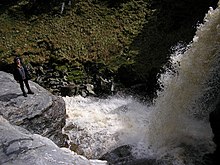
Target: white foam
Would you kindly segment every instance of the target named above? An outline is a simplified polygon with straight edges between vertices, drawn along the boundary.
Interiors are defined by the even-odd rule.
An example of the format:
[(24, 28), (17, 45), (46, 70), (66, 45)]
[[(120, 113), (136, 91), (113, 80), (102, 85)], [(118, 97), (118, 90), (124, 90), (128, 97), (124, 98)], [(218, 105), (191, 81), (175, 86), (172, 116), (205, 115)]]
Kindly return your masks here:
[[(89, 148), (93, 153), (86, 156), (99, 156), (111, 150), (122, 145), (128, 145), (126, 144), (134, 145), (141, 141), (145, 135), (146, 128), (148, 123), (148, 118), (147, 117), (149, 113), (146, 108), (146, 106), (136, 101), (130, 97), (123, 98), (121, 97), (114, 97), (106, 99), (102, 99), (84, 98), (80, 96), (75, 97), (63, 97), (66, 103), (67, 109), (67, 113), (69, 117), (67, 120), (68, 125), (74, 123), (80, 126), (81, 133), (89, 136), (89, 138), (85, 137), (78, 143), (86, 145), (85, 147)], [(78, 137), (80, 133), (78, 129)], [(76, 137), (72, 134), (73, 135), (72, 139)], [(68, 133), (71, 134), (71, 131)]]

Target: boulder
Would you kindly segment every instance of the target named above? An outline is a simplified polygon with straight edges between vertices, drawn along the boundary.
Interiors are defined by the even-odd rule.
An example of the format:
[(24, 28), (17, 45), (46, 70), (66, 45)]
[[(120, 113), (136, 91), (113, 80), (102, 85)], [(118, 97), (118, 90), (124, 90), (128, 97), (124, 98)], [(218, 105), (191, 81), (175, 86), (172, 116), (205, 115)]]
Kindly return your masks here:
[(28, 95), (28, 97), (24, 97), (19, 86), (19, 83), (16, 82), (11, 74), (0, 71), (0, 114), (12, 124), (19, 126), (21, 126), (26, 129), (32, 133), (36, 133), (49, 138), (59, 146), (65, 146), (66, 140), (65, 136), (62, 133), (62, 129), (65, 124), (66, 113), (65, 104), (64, 100), (60, 97), (52, 95), (51, 93), (37, 84), (31, 81), (29, 81), (30, 86), (34, 93), (33, 95)]
[(94, 91), (92, 90), (94, 90), (94, 86), (91, 84), (85, 84), (79, 85), (71, 84), (67, 84), (69, 85), (62, 86), (61, 89), (61, 96), (71, 96), (80, 95), (84, 97), (92, 95), (94, 95), (92, 96), (96, 95)]
[(77, 94), (78, 90), (77, 86), (74, 84), (68, 84), (68, 85), (61, 87), (61, 95), (64, 96), (73, 96)]
[(110, 165), (120, 164), (121, 165), (158, 165), (165, 164), (162, 161), (154, 159), (147, 158), (137, 159), (136, 158), (132, 156), (132, 146), (126, 145), (122, 146), (121, 146), (103, 155), (100, 159), (101, 160), (107, 160), (109, 164)]
[(42, 164), (49, 165), (59, 165), (57, 164), (72, 165), (74, 164), (79, 165), (107, 165), (107, 161), (95, 160), (89, 160), (82, 156), (78, 155), (66, 148), (60, 148), (47, 138), (41, 136), (36, 134), (31, 134), (26, 130), (20, 127), (11, 125), (9, 122), (0, 115), (0, 164), (3, 165), (31, 165), (29, 164), (36, 165)]

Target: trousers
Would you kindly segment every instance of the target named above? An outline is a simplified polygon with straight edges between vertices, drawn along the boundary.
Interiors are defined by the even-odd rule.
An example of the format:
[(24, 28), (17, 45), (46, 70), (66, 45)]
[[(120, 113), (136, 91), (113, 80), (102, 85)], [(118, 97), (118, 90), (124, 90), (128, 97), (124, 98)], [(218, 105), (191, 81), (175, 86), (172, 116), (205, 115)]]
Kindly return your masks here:
[(26, 93), (24, 87), (24, 83), (28, 91), (32, 91), (31, 90), (27, 79), (23, 79), (25, 80), (21, 80), (19, 81), (20, 87), (23, 93)]

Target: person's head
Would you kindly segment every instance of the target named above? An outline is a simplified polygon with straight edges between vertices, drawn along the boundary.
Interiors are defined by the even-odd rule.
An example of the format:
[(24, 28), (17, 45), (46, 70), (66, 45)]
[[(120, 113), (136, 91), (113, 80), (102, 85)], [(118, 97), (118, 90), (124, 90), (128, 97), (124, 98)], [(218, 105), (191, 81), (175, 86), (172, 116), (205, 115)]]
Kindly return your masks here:
[(19, 57), (15, 57), (14, 59), (14, 63), (17, 65), (20, 65), (21, 63), (21, 61)]

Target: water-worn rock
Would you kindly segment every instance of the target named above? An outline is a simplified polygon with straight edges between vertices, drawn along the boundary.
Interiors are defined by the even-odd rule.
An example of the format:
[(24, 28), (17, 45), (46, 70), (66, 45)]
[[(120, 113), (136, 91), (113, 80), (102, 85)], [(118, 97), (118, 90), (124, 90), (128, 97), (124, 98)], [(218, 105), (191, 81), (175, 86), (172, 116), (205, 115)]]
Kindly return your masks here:
[(31, 134), (23, 128), (17, 126), (13, 126), (5, 119), (0, 115), (0, 164), (3, 165), (37, 165), (41, 164), (48, 165), (56, 165), (60, 164), (67, 165), (107, 165), (107, 161), (93, 160), (89, 160), (82, 156), (76, 154), (68, 149), (62, 148), (57, 147), (52, 141), (46, 138), (36, 134)]
[(10, 121), (10, 123), (21, 126), (26, 129), (32, 133), (36, 133), (49, 138), (53, 141), (59, 146), (65, 146), (65, 137), (62, 133), (62, 129), (65, 124), (65, 120), (66, 114), (65, 104), (62, 98), (53, 95), (43, 88), (37, 84), (31, 81), (29, 83), (31, 88), (35, 94), (31, 95), (28, 95), (28, 97), (23, 97), (21, 90), (18, 83), (14, 79), (12, 75), (4, 72), (0, 71), (0, 114), (2, 114), (4, 118)]
[(123, 145), (125, 146), (121, 146), (103, 155), (100, 159), (103, 160), (107, 160), (109, 164), (110, 165), (160, 165), (160, 162), (162, 165), (162, 161), (161, 163), (160, 160), (143, 158), (144, 159), (137, 159), (134, 157), (133, 157), (131, 152), (132, 148), (132, 147), (128, 145)]
[(94, 95), (92, 96), (96, 95), (93, 90), (94, 90), (94, 86), (90, 84), (74, 85), (76, 84), (68, 84), (68, 85), (61, 87), (61, 95), (64, 96), (71, 96), (80, 95), (84, 97), (91, 95)]

